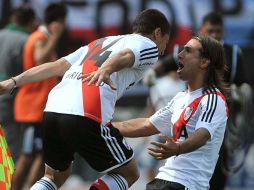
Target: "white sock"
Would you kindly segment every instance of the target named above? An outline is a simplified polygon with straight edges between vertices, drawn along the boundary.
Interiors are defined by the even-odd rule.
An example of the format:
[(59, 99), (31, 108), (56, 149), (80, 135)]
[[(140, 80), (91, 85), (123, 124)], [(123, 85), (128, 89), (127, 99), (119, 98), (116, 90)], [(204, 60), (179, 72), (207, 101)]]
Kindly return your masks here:
[(123, 177), (118, 174), (109, 174), (102, 176), (100, 179), (104, 181), (107, 185), (110, 188), (108, 189), (117, 190), (126, 190), (128, 189), (128, 185), (127, 181)]
[(59, 189), (57, 187), (52, 180), (46, 177), (43, 177), (33, 185), (30, 189), (31, 190), (55, 190)]

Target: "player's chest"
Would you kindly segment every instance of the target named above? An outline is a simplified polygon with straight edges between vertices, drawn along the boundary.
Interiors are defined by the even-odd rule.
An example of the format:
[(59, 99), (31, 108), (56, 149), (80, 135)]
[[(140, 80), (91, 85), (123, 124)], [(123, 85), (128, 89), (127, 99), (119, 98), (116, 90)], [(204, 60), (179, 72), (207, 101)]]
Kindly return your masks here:
[(173, 106), (173, 110), (172, 114), (171, 121), (173, 125), (180, 120), (186, 123), (186, 128), (189, 133), (190, 133), (194, 132), (196, 124), (198, 121), (199, 116), (201, 112), (200, 111), (200, 107), (199, 103), (195, 104), (196, 105), (191, 104), (192, 102), (191, 100), (187, 100), (181, 99), (177, 101), (176, 101)]

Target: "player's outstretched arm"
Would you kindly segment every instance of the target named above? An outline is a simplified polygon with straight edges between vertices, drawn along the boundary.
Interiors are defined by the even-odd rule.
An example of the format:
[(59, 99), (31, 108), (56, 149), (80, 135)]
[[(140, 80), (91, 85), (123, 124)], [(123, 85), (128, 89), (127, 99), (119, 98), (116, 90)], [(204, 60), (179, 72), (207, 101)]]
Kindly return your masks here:
[(136, 118), (138, 119), (133, 119), (121, 122), (114, 122), (112, 123), (114, 127), (118, 129), (123, 136), (128, 137), (141, 137), (150, 136), (156, 134), (160, 133), (159, 132), (151, 123), (149, 120), (149, 118)]
[(110, 75), (114, 72), (116, 72), (125, 68), (131, 67), (134, 63), (135, 59), (135, 57), (133, 53), (130, 49), (126, 49), (107, 59), (102, 65), (99, 69), (93, 72), (86, 74), (83, 75), (83, 81), (88, 83), (88, 85), (96, 84), (96, 86), (98, 86), (103, 82), (107, 84), (114, 90), (116, 89), (116, 87), (112, 82), (110, 78)]
[(51, 77), (57, 76), (61, 76), (70, 68), (70, 64), (64, 59), (62, 58), (54, 62), (52, 62), (46, 63), (32, 68), (18, 75), (7, 80), (3, 81), (0, 82), (0, 95), (6, 93), (10, 92), (13, 88), (24, 85), (29, 83), (41, 81)]

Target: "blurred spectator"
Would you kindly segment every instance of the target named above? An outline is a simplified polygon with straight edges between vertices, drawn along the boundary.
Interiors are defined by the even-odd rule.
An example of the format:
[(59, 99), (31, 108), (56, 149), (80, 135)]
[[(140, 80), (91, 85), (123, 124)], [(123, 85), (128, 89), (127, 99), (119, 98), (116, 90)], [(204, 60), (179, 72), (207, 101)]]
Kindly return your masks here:
[(222, 15), (216, 12), (211, 12), (204, 17), (199, 32), (204, 35), (208, 35), (214, 38), (222, 43), (225, 51), (227, 61), (227, 65), (228, 69), (225, 71), (224, 78), (225, 81), (231, 84), (233, 83), (239, 85), (245, 82), (246, 82), (246, 80), (243, 67), (244, 69), (243, 55), (241, 50), (237, 45), (233, 45), (225, 44), (223, 41), (223, 36), (224, 32), (223, 21)]
[[(34, 25), (35, 14), (32, 8), (23, 6), (21, 6), (13, 10), (10, 17), (10, 23), (4, 27), (0, 32), (0, 58), (1, 62), (0, 67), (0, 80), (5, 80), (22, 72), (22, 53), (23, 47), (28, 36), (30, 32), (32, 32)], [(6, 94), (0, 97), (0, 122), (3, 126), (6, 136), (14, 161), (16, 161), (18, 157), (20, 151), (21, 135), (21, 129), (19, 125), (14, 121), (14, 111), (13, 109), (14, 105), (15, 93), (11, 95)]]
[[(33, 83), (28, 85), (22, 86), (17, 94), (15, 101), (15, 120), (20, 123), (24, 129), (23, 144), (22, 151), (16, 165), (16, 170), (13, 177), (13, 190), (21, 190), (26, 176), (27, 176), (27, 189), (38, 180), (43, 174), (43, 167), (44, 169), (42, 154), (42, 148), (41, 125), (44, 109), (49, 91), (57, 84), (57, 78), (51, 78), (40, 82)], [(46, 8), (44, 16), (44, 23), (34, 32), (30, 35), (24, 47), (23, 61), (23, 69), (27, 70), (38, 65), (48, 62), (56, 60), (57, 58), (55, 51), (56, 46), (64, 28), (65, 19), (67, 11), (65, 6), (62, 4), (53, 3)], [(30, 166), (29, 174), (25, 176), (25, 173)]]

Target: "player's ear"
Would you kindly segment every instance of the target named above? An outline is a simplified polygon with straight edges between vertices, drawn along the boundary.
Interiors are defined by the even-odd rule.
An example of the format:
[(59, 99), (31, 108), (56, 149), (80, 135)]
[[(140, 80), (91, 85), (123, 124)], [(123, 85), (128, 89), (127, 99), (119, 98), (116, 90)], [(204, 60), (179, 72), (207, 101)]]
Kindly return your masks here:
[(206, 58), (202, 58), (200, 66), (201, 69), (205, 69), (209, 66), (210, 62), (210, 60)]
[(203, 26), (202, 25), (199, 29), (199, 34), (204, 35), (205, 35), (205, 30)]
[(158, 27), (158, 28), (155, 29), (153, 33), (153, 36), (155, 40), (156, 40), (162, 36), (161, 30), (162, 29)]

